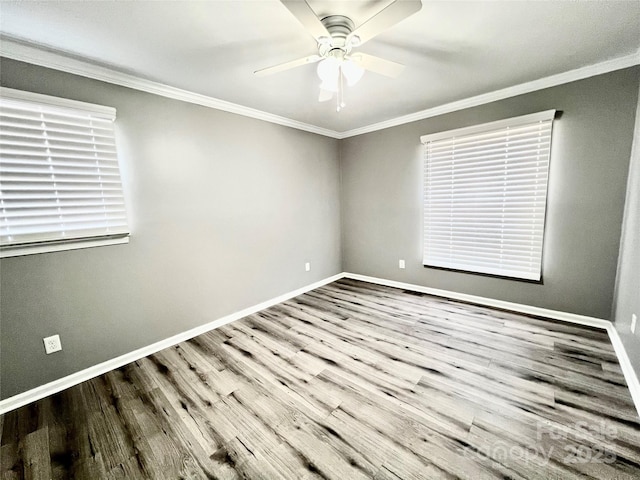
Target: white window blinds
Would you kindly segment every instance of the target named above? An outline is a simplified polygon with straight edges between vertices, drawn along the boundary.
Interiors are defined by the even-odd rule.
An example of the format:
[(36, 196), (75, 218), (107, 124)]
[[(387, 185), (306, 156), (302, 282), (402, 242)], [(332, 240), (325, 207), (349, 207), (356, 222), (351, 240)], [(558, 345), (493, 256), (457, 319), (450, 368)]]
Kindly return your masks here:
[(538, 281), (541, 277), (542, 251), (552, 126), (555, 110), (485, 124), (423, 136), (425, 162), (424, 185), (424, 265)]
[(116, 149), (114, 131), (115, 109), (4, 88), (0, 92), (0, 246), (3, 256), (9, 256), (8, 251), (28, 247), (90, 240), (127, 237), (128, 229)]

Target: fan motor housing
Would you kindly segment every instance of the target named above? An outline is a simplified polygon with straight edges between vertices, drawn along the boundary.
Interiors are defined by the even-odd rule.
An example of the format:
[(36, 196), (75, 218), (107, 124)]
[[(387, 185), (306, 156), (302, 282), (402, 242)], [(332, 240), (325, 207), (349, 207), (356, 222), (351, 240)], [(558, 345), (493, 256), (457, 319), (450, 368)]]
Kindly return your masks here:
[(328, 42), (318, 42), (319, 54), (324, 57), (328, 56), (332, 50), (337, 49), (343, 50), (346, 55), (351, 49), (351, 45), (347, 45), (346, 38), (355, 28), (354, 22), (348, 17), (340, 15), (331, 15), (321, 19), (321, 21), (331, 36)]

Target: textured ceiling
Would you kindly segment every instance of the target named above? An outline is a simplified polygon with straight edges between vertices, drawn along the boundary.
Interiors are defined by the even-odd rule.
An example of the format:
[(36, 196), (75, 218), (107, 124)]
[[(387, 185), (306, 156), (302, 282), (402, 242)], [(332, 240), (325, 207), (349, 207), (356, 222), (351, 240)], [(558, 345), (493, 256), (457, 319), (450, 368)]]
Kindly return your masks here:
[[(390, 79), (368, 71), (360, 82), (346, 91), (346, 108), (337, 114), (334, 102), (317, 103), (319, 80), (312, 64), (266, 77), (255, 77), (252, 71), (317, 52), (314, 40), (278, 0), (200, 1), (137, 2), (93, 1), (37, 2), (0, 1), (0, 30), (4, 38), (37, 45), (125, 73), (339, 132), (350, 130), (463, 99), (621, 57), (640, 56), (640, 1), (549, 2), (436, 2), (424, 0), (422, 10), (362, 46), (360, 50), (407, 65), (400, 78)], [(390, 0), (344, 1), (308, 0), (317, 15), (342, 14), (351, 17), (357, 25), (387, 5)]]

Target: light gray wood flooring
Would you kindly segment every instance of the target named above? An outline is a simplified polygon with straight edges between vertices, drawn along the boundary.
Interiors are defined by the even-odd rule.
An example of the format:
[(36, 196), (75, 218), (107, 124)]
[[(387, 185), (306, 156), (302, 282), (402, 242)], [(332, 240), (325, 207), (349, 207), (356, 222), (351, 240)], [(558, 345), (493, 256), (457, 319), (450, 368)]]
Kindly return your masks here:
[(0, 479), (241, 479), (425, 479), (429, 478), (640, 479), (640, 422), (609, 339), (604, 331), (524, 316), (351, 280), (341, 280), (155, 354), (0, 417), (1, 447)]

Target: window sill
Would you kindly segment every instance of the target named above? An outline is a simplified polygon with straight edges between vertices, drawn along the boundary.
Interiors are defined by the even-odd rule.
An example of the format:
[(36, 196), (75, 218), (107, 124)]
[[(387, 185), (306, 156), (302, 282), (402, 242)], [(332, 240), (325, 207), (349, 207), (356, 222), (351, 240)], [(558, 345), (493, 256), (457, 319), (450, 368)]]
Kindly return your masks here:
[(486, 272), (482, 272), (476, 271), (457, 268), (438, 266), (426, 264), (423, 264), (423, 267), (432, 269), (474, 275), (488, 277), (507, 280), (511, 280), (520, 282), (536, 284), (543, 285), (544, 283), (541, 274), (539, 279), (530, 279), (522, 277), (512, 276)]
[(44, 244), (30, 245), (10, 248), (10, 247), (0, 250), (0, 258), (4, 258), (37, 254), (88, 248), (129, 243), (129, 235), (115, 238), (101, 238), (91, 239), (69, 242)]

